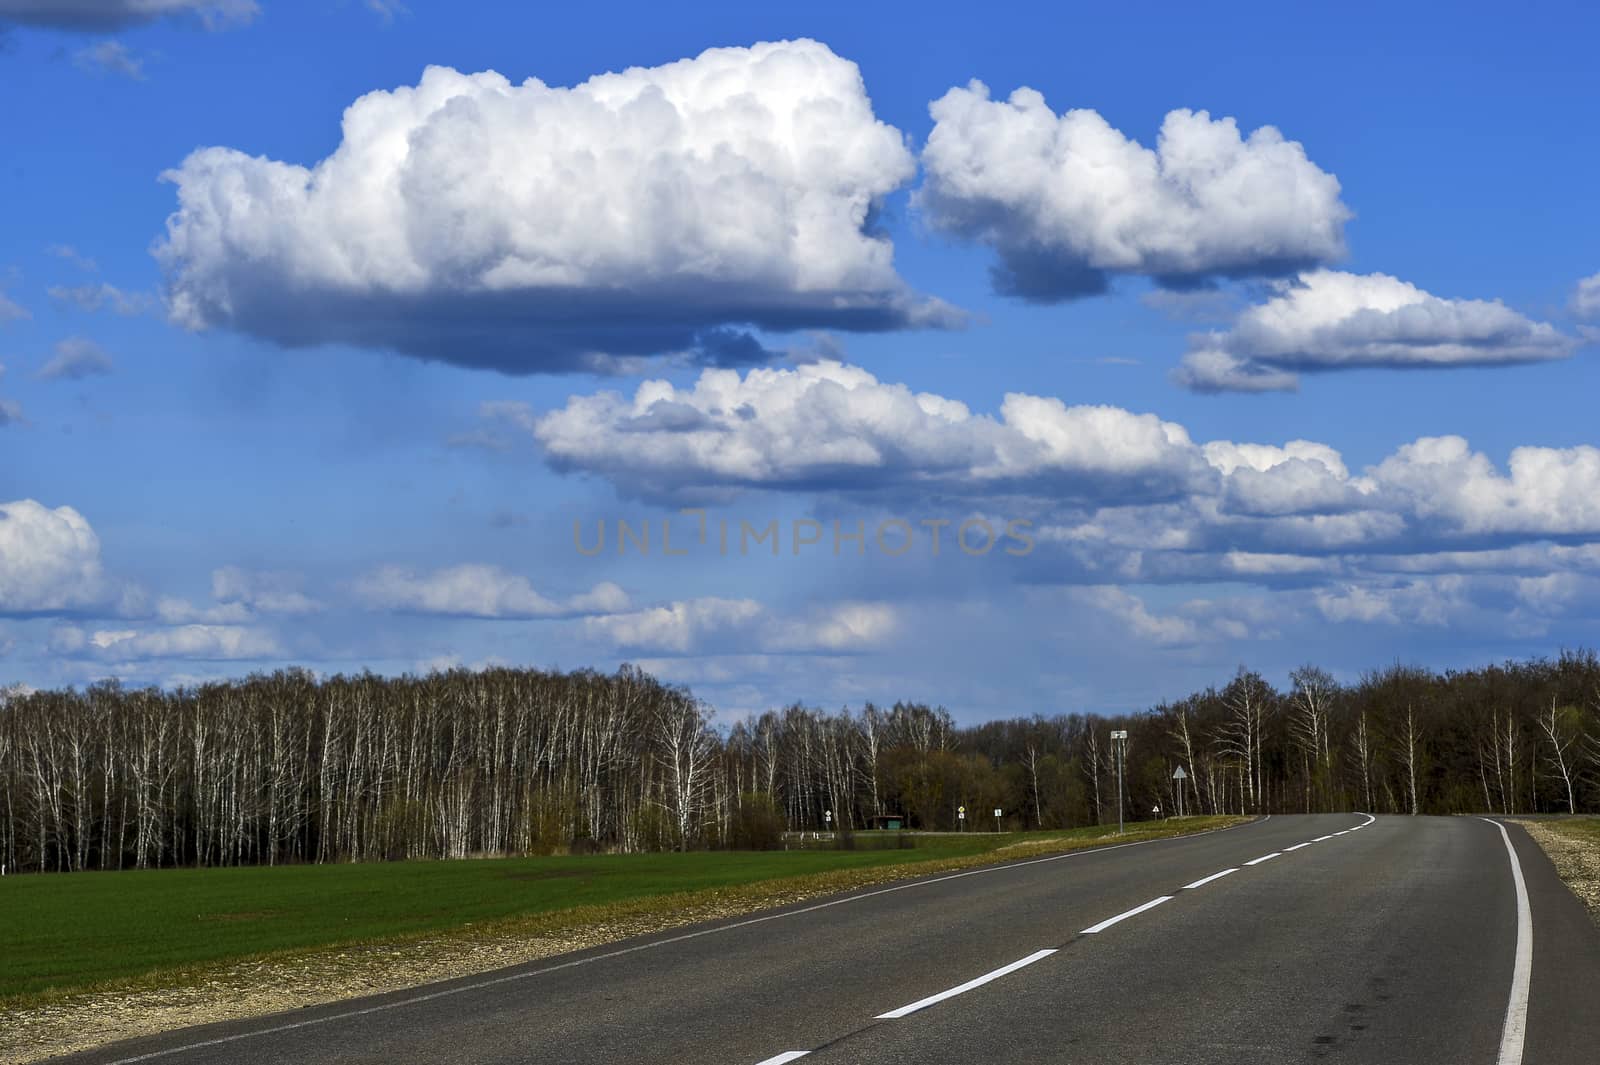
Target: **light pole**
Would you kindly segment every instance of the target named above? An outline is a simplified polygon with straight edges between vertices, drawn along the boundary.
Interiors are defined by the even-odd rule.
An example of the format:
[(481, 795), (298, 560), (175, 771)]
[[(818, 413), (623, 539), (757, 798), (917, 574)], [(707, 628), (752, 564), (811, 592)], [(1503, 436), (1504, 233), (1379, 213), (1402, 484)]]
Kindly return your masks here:
[(1118, 809), (1119, 821), (1119, 834), (1124, 834), (1123, 795), (1123, 761), (1125, 745), (1128, 735), (1127, 730), (1113, 730), (1110, 735), (1113, 741), (1117, 772)]

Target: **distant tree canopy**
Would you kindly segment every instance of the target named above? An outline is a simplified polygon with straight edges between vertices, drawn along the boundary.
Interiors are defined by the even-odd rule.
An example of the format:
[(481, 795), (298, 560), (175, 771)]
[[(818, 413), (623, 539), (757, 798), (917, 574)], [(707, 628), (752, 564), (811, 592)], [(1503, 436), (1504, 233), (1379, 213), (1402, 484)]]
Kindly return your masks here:
[(1178, 811), (1175, 768), (1185, 767), (1181, 802), (1190, 813), (1320, 812), (1360, 809), (1380, 813), (1600, 811), (1600, 659), (1586, 651), (1442, 675), (1396, 665), (1345, 687), (1313, 665), (1295, 671), (1285, 692), (1242, 667), (1225, 685), (1117, 719), (1070, 713), (957, 727), (946, 709), (910, 703), (828, 712), (796, 705), (715, 731), (709, 710), (690, 693), (627, 666), (612, 675), (501, 669), (388, 679), (370, 675), (322, 679), (297, 669), (172, 691), (99, 684), (88, 689), (0, 694), (0, 858), (8, 871), (464, 857), (469, 855), (776, 845), (785, 830), (852, 829), (890, 813), (919, 828), (953, 830), (965, 805), (970, 830), (990, 829), (997, 808), (1006, 827), (1061, 828), (1116, 821), (1118, 798), (1111, 729), (1128, 730), (1122, 799), (1129, 820)]

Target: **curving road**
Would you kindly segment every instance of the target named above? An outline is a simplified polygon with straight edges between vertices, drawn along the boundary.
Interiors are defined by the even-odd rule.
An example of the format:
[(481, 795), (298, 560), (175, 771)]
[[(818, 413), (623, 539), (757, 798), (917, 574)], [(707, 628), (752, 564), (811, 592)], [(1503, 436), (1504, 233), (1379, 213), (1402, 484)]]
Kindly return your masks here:
[(1097, 850), (911, 881), (402, 993), (131, 1042), (60, 1061), (186, 1065), (269, 1063), (474, 1063), (728, 1065), (1054, 1062), (1264, 1065), (1320, 1060), (1377, 1065), (1594, 1065), (1600, 1058), (1600, 932), (1521, 829), (1478, 818), (1377, 818), (1356, 814), (1271, 818), (1219, 833)]

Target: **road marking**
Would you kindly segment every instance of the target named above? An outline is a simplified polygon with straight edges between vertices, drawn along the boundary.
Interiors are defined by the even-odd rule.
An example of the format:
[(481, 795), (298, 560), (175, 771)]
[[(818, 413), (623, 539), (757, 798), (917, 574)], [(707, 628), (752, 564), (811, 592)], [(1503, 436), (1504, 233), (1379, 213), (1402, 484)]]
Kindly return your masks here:
[(1352, 830), (1343, 830), (1333, 833), (1334, 836), (1341, 836), (1347, 833)]
[(1057, 952), (1055, 948), (1041, 950), (1017, 961), (957, 986), (891, 1011), (879, 1015), (874, 1019), (899, 1019), (950, 998), (974, 989), (1031, 964)]
[(189, 1051), (225, 1045), (248, 1039), (371, 1015), (544, 975), (772, 921), (781, 920), (902, 891), (973, 876), (989, 874), (1156, 843), (1198, 838), (1266, 823), (1271, 814), (1261, 820), (1181, 836), (1139, 841), (1086, 849), (911, 881), (778, 913), (765, 915), (621, 948), (533, 970), (519, 971), (365, 1007), (171, 1047), (111, 1061), (108, 1065), (132, 1065)]
[(1124, 920), (1144, 912), (1171, 900), (1173, 896), (1162, 896), (1083, 930), (1081, 934), (1094, 934), (1102, 931)]
[(1234, 867), (1218, 872), (1186, 885), (1182, 890), (1191, 890), (1196, 889), (1209, 883), (1238, 871), (1238, 867)]
[(1284, 853), (1288, 853), (1311, 845), (1316, 841), (1307, 841), (1285, 848)]
[(1503, 1028), (1497, 1065), (1522, 1065), (1533, 951), (1533, 930), (1531, 912), (1525, 881), (1518, 857), (1504, 824), (1485, 818), (1479, 818), (1496, 826), (1500, 831), (1509, 859), (1515, 888), (1517, 908), (1517, 934), (1513, 978)]
[(771, 1057), (760, 1062), (756, 1065), (783, 1065), (808, 1055), (809, 1051), (787, 1051)]
[(1333, 838), (1332, 834), (1321, 836), (1313, 840), (1312, 842), (1320, 842), (1328, 840)]
[(1245, 866), (1254, 866), (1280, 856), (1284, 852), (1274, 852), (1246, 862)]

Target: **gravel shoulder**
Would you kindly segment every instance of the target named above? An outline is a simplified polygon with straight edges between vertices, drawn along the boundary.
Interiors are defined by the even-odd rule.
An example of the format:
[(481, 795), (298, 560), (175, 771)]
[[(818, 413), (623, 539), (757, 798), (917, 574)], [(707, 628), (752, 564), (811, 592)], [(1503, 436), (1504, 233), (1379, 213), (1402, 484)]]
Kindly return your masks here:
[(1593, 919), (1600, 925), (1600, 816), (1554, 819), (1509, 819), (1520, 825), (1551, 859), (1561, 879), (1585, 905)]

